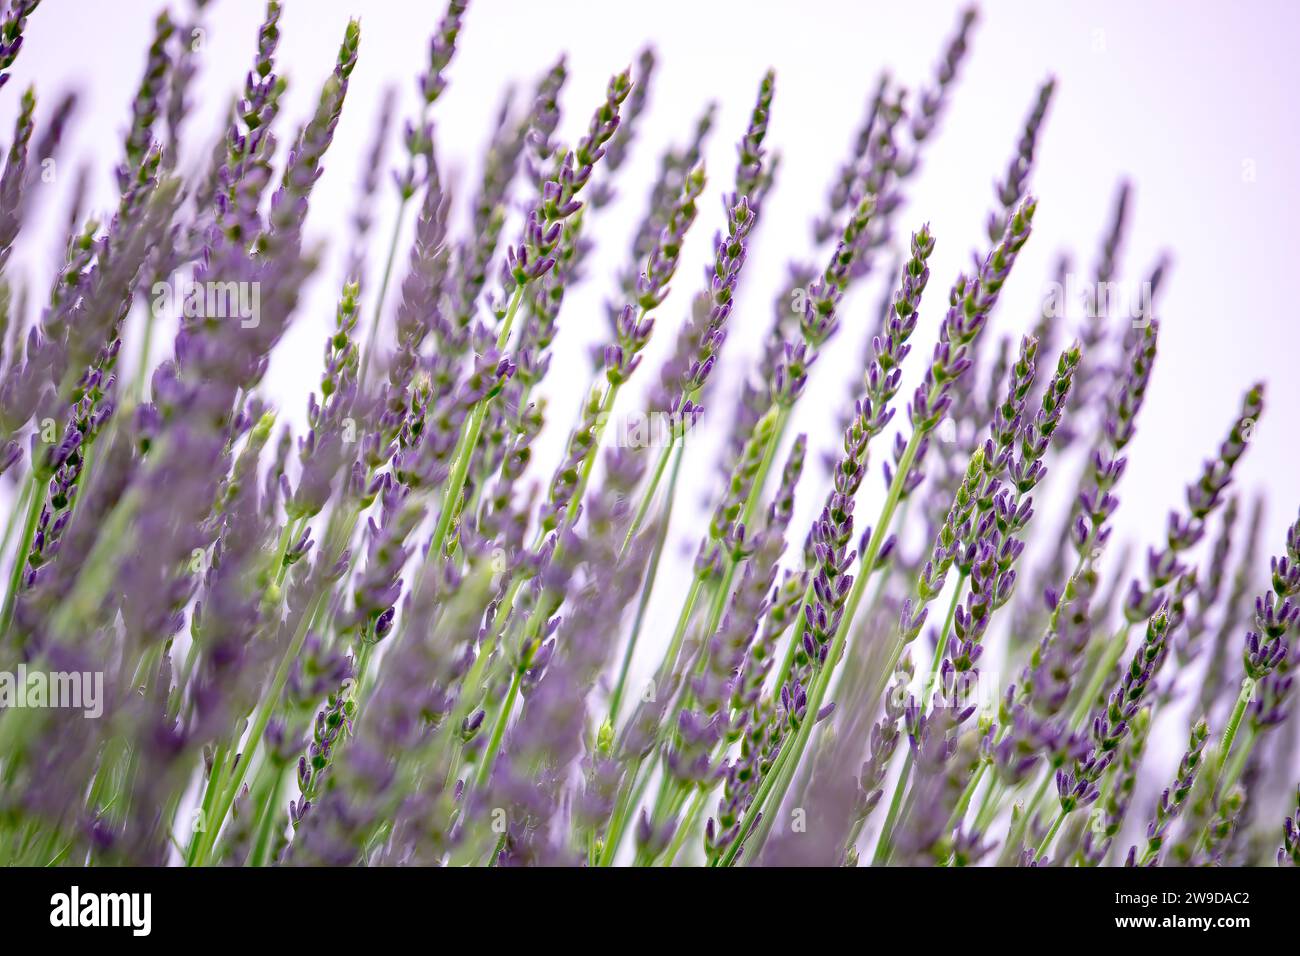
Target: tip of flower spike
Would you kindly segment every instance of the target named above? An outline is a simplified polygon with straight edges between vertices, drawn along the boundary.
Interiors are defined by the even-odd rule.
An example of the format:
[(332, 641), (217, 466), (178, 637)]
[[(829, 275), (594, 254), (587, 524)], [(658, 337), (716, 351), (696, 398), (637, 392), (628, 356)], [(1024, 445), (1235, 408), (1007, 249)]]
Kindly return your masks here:
[(270, 409), (263, 413), (254, 427), (250, 435), (250, 441), (257, 443), (264, 443), (267, 441), (276, 421), (276, 410)]

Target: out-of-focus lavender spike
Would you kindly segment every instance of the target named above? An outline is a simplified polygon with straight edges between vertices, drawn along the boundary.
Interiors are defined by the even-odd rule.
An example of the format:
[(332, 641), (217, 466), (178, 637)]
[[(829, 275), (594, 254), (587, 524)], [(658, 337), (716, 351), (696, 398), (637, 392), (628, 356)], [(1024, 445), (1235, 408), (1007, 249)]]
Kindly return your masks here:
[(299, 242), (311, 190), (322, 171), (321, 164), (325, 153), (330, 147), (347, 92), (349, 79), (357, 60), (360, 32), (359, 21), (352, 20), (346, 28), (333, 73), (323, 84), (313, 118), (301, 129), (287, 160), (281, 185), (272, 198), (269, 219), (270, 234), (266, 239), (272, 246)]
[[(0, 177), (0, 275), (4, 272), (21, 226), (25, 192), (30, 184), (27, 170), (29, 143), (34, 130), (35, 90), (29, 87), (22, 98), (11, 144), (5, 159), (4, 170)], [(45, 155), (38, 153), (38, 159)]]
[(352, 238), (346, 266), (346, 277), (364, 284), (366, 261), (366, 246), (374, 221), (372, 212), (387, 149), (387, 143), (396, 105), (396, 90), (392, 87), (386, 87), (381, 96), (372, 137), (362, 170), (362, 177), (351, 216)]
[[(512, 125), (509, 113), (510, 98), (508, 94), (499, 110), (496, 125), (484, 161), (480, 186), (473, 199), (471, 235), (461, 242), (457, 251), (457, 283), (453, 296), (453, 309), (456, 326), (461, 336), (469, 329), (476, 313), (478, 300), (486, 282), (488, 269), (497, 250), (506, 219), (506, 206), (510, 188), (516, 176), (526, 141), (537, 115)], [(534, 103), (545, 102), (540, 92)], [(562, 82), (562, 72), (556, 82)]]
[(1154, 816), (1146, 828), (1146, 846), (1138, 865), (1154, 865), (1159, 858), (1161, 849), (1172, 825), (1177, 819), (1187, 798), (1193, 787), (1200, 767), (1203, 752), (1209, 737), (1209, 727), (1203, 718), (1196, 722), (1192, 728), (1188, 745), (1179, 765), (1173, 786), (1164, 790), (1157, 804)]
[(841, 213), (852, 200), (852, 194), (861, 175), (861, 168), (869, 151), (890, 83), (889, 73), (882, 72), (874, 91), (868, 102), (866, 113), (857, 134), (848, 160), (842, 164), (840, 172), (829, 192), (828, 203), (829, 209), (825, 217), (815, 220), (812, 229), (814, 241), (820, 243), (827, 241), (839, 228), (838, 221)]
[(1088, 358), (1080, 374), (1078, 386), (1070, 405), (1067, 428), (1062, 436), (1064, 447), (1068, 447), (1080, 433), (1079, 417), (1086, 417), (1090, 408), (1097, 415), (1096, 403), (1104, 400), (1110, 388), (1112, 377), (1125, 374), (1124, 366), (1109, 372), (1104, 361), (1106, 341), (1111, 332), (1107, 324), (1111, 318), (1109, 289), (1118, 271), (1118, 262), (1128, 223), (1132, 190), (1128, 181), (1121, 181), (1117, 188), (1110, 220), (1102, 242), (1092, 276), (1093, 285), (1083, 304), (1085, 314), (1079, 335)]
[(868, 758), (862, 765), (858, 778), (858, 801), (855, 807), (856, 820), (859, 826), (866, 821), (883, 796), (883, 785), (901, 733), (900, 726), (907, 700), (906, 690), (915, 675), (910, 652), (905, 651), (900, 657), (885, 698), (883, 715), (871, 730)]
[(806, 385), (810, 368), (839, 327), (838, 306), (852, 280), (852, 268), (858, 253), (858, 240), (865, 232), (875, 211), (875, 198), (867, 195), (858, 203), (826, 268), (795, 301), (799, 311), (799, 341), (787, 341), (772, 371), (768, 386), (772, 401), (779, 406), (790, 407), (798, 401)]
[(165, 8), (155, 19), (153, 40), (148, 51), (144, 74), (132, 104), (132, 120), (125, 141), (125, 158), (117, 172), (119, 188), (126, 191), (135, 172), (154, 139), (154, 127), (162, 107), (162, 93), (173, 64), (166, 48), (176, 28)]
[(1198, 708), (1205, 713), (1210, 714), (1228, 685), (1230, 669), (1227, 665), (1230, 643), (1247, 619), (1250, 595), (1254, 587), (1255, 573), (1260, 558), (1260, 542), (1264, 513), (1264, 498), (1257, 494), (1252, 501), (1245, 541), (1238, 557), (1231, 587), (1225, 602), (1219, 624), (1214, 636), (1210, 656), (1198, 699)]
[(1005, 230), (1007, 220), (1026, 192), (1035, 154), (1038, 137), (1049, 108), (1055, 88), (1055, 78), (1049, 78), (1039, 89), (1035, 103), (1025, 122), (1015, 155), (1010, 162), (1004, 180), (995, 186), (995, 192), (1002, 210), (990, 213), (986, 229), (989, 241), (997, 241)]
[(198, 54), (202, 49), (205, 30), (201, 20), (207, 0), (194, 4), (195, 10), (189, 19), (178, 24), (176, 35), (178, 49), (171, 70), (163, 116), (167, 135), (164, 165), (169, 169), (174, 168), (179, 157), (182, 126), (193, 105), (189, 97), (191, 87), (198, 72)]
[(427, 68), (417, 79), (417, 84), (426, 108), (432, 106), (446, 88), (447, 80), (444, 74), (455, 54), (457, 39), (463, 23), (463, 18), (468, 6), (468, 0), (449, 0), (447, 8), (430, 42)]
[[(571, 561), (580, 556), (582, 569), (576, 572), (582, 584), (575, 611), (566, 617), (555, 637), (556, 652), (529, 693), (522, 714), (507, 736), (506, 755), (495, 767), (482, 807), (504, 807), (509, 825), (502, 852), (504, 861), (513, 864), (561, 862), (572, 853), (546, 824), (564, 809), (563, 787), (571, 766), (581, 755), (587, 715), (585, 702), (614, 645), (606, 638), (610, 625), (619, 619), (639, 582), (647, 549), (643, 538), (624, 561), (617, 558), (619, 534), (604, 534), (585, 541), (570, 534), (564, 549)], [(597, 494), (591, 504), (593, 511), (604, 512), (612, 505)]]
[(1243, 398), (1238, 417), (1219, 448), (1217, 458), (1205, 461), (1200, 479), (1186, 487), (1186, 515), (1171, 511), (1168, 517), (1165, 546), (1158, 550), (1153, 548), (1148, 551), (1146, 585), (1134, 578), (1125, 602), (1125, 614), (1129, 621), (1136, 622), (1146, 616), (1146, 612), (1158, 601), (1161, 589), (1185, 570), (1179, 559), (1181, 554), (1196, 544), (1204, 536), (1207, 518), (1217, 509), (1231, 480), (1234, 467), (1244, 453), (1264, 406), (1264, 386), (1259, 382)]
[(961, 10), (957, 27), (946, 47), (942, 58), (936, 69), (932, 86), (922, 90), (919, 98), (919, 106), (912, 120), (911, 131), (913, 139), (918, 143), (924, 142), (933, 133), (946, 106), (948, 95), (967, 53), (970, 33), (978, 19), (978, 9), (972, 5)]
[(648, 104), (657, 57), (652, 46), (646, 46), (639, 55), (633, 79), (633, 90), (622, 112), (619, 131), (609, 144), (604, 162), (604, 178), (593, 187), (589, 202), (593, 208), (599, 209), (609, 204), (616, 194), (610, 181), (623, 164), (635, 139), (638, 122)]
[(1181, 670), (1197, 659), (1203, 649), (1202, 639), (1209, 628), (1209, 619), (1223, 591), (1239, 507), (1237, 495), (1231, 495), (1223, 510), (1219, 533), (1216, 537), (1203, 573), (1197, 576), (1194, 607), (1185, 617), (1184, 626), (1175, 636), (1174, 647)]
[[(619, 275), (618, 284), (624, 300), (633, 296), (642, 265), (652, 251), (665, 225), (685, 184), (685, 177), (699, 165), (704, 144), (712, 128), (717, 107), (711, 103), (696, 122), (692, 139), (685, 147), (670, 147), (661, 155), (657, 178), (650, 192), (645, 211), (634, 233), (628, 262)], [(619, 306), (612, 303), (609, 307), (611, 323), (615, 320)], [(603, 351), (596, 360), (603, 363)]]

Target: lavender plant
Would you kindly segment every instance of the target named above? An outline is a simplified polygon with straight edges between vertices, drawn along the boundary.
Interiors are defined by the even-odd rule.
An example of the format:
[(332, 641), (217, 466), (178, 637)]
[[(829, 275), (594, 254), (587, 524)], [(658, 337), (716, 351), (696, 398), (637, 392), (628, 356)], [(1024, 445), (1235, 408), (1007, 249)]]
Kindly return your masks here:
[[(698, 423), (723, 417), (728, 334), (749, 320), (740, 291), (765, 280), (745, 268), (778, 180), (776, 74), (763, 75), (719, 204), (710, 201), (701, 155), (716, 118), (711, 104), (682, 145), (663, 149), (610, 300), (589, 393), (573, 424), (549, 417), (552, 359), (572, 351), (570, 294), (593, 272), (601, 215), (622, 188), (661, 65), (652, 47), (609, 80), (575, 143), (559, 139), (563, 56), (537, 81), (523, 110), (504, 98), (460, 214), (434, 109), (455, 80), (462, 28), (482, 12), (449, 0), (416, 78), (419, 108), (401, 130), (391, 203), (380, 188), (397, 109), (391, 90), (381, 100), (345, 248), (345, 274), (328, 278), (309, 216), (364, 44), (353, 20), (302, 124), (286, 132), (278, 64), (281, 3), (269, 0), (240, 90), (204, 162), (189, 161), (191, 89), (203, 51), (188, 41), (207, 11), (158, 15), (114, 163), (115, 207), (93, 215), (76, 180), (55, 279), (37, 310), (11, 253), (28, 238), (34, 160), (57, 152), (77, 101), (69, 94), (47, 118), (23, 91), (0, 178), (0, 467), (7, 504), (0, 631), (0, 863), (35, 865), (758, 865), (763, 864), (1102, 865), (1131, 833), (1128, 865), (1300, 861), (1296, 811), (1281, 827), (1250, 810), (1259, 804), (1261, 741), (1300, 712), (1291, 702), (1300, 588), (1300, 521), (1265, 574), (1255, 564), (1262, 509), (1257, 499), (1240, 549), (1234, 475), (1263, 409), (1263, 385), (1248, 390), (1229, 431), (1126, 591), (1107, 543), (1125, 533), (1118, 491), (1154, 367), (1160, 322), (1094, 308), (1073, 345), (1047, 303), (1031, 334), (985, 346), (1040, 204), (1028, 191), (1057, 79), (1040, 86), (983, 228), (989, 245), (938, 306), (926, 297), (938, 235), (924, 224), (897, 250), (893, 230), (926, 144), (938, 137), (978, 20), (964, 9), (931, 80), (911, 95), (886, 72), (866, 89), (866, 114), (810, 222), (818, 269), (793, 260), (755, 366), (745, 370), (717, 451), (694, 441)], [(266, 402), (268, 367), (318, 276), (340, 290), (303, 425), (296, 428)], [(809, 407), (809, 381), (847, 326), (883, 252), (894, 266), (845, 409)], [(704, 496), (708, 513), (676, 616), (648, 613), (661, 559), (677, 544), (682, 501)], [(703, 277), (633, 412), (629, 384), (676, 316), (691, 230), (715, 231)], [(50, 29), (36, 0), (13, 0), (0, 18), (0, 90), (32, 30)], [(1099, 287), (1119, 272), (1132, 196), (1124, 184), (1095, 271)], [(1159, 729), (1188, 741), (1170, 785), (1145, 766)], [(841, 439), (821, 476), (806, 466), (817, 415), (835, 423)], [(1067, 506), (1042, 536), (1043, 483), (1065, 462)], [(861, 519), (873, 451), (887, 490), (870, 525)], [(663, 433), (627, 442), (618, 415), (668, 423)], [(910, 360), (927, 309), (940, 318), (926, 361)], [(547, 426), (567, 435), (558, 462), (543, 461), (536, 440)], [(179, 274), (186, 294), (159, 300), (156, 280)], [(1147, 820), (1135, 817), (1149, 779), (1160, 793)], [(911, 373), (918, 382), (897, 422), (894, 401)], [(799, 527), (797, 502), (820, 502), (810, 527)], [(1177, 728), (1184, 696), (1205, 716)], [(1223, 678), (1241, 639), (1241, 681)], [(644, 688), (635, 679), (648, 654), (659, 661)], [(382, 270), (368, 269), (377, 226)]]

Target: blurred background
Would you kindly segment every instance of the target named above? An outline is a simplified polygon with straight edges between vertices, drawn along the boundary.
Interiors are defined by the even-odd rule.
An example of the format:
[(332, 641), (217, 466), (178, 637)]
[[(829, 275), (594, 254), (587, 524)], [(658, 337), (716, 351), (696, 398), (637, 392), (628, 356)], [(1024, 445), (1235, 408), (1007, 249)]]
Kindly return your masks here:
[[(1156, 308), (1162, 323), (1160, 353), (1121, 491), (1116, 535), (1142, 549), (1161, 541), (1165, 517), (1234, 422), (1241, 394), (1257, 379), (1268, 382), (1268, 407), (1238, 473), (1238, 490), (1267, 494), (1262, 552), (1277, 553), (1300, 500), (1295, 412), (1300, 406), (1294, 276), (1300, 257), (1300, 128), (1292, 111), (1300, 64), (1293, 51), (1300, 13), (1292, 2), (989, 1), (982, 4), (967, 59), (919, 173), (909, 183), (895, 242), (928, 221), (937, 240), (932, 276), (896, 418), (930, 350), (952, 280), (986, 244), (983, 225), (1041, 82), (1054, 76), (1058, 87), (1039, 141), (1030, 189), (1041, 199), (1034, 233), (997, 308), (990, 336), (1022, 332), (1036, 319), (1057, 256), (1068, 252), (1080, 277), (1091, 276), (1120, 180), (1134, 187), (1119, 279), (1134, 294), (1163, 251), (1173, 260)], [(584, 284), (566, 298), (547, 387), (548, 424), (535, 456), (543, 481), (555, 464), (591, 375), (587, 347), (605, 337), (605, 310), (665, 145), (684, 142), (706, 103), (718, 102), (717, 121), (705, 155), (711, 181), (643, 370), (620, 399), (619, 413), (633, 413), (709, 263), (712, 234), (725, 223), (720, 198), (731, 186), (736, 150), (764, 69), (776, 68), (777, 88), (767, 145), (782, 165), (749, 261), (711, 404), (688, 452), (686, 473), (698, 476), (676, 512), (668, 553), (650, 619), (675, 619), (739, 383), (758, 355), (791, 259), (824, 266), (809, 229), (852, 142), (882, 68), (912, 89), (929, 82), (962, 4), (825, 0), (618, 4), (572, 0), (473, 0), (435, 120), (438, 161), (454, 195), (453, 231), (467, 220), (465, 207), (502, 95), (513, 84), (521, 111), (533, 83), (562, 50), (569, 56), (560, 138), (580, 136), (610, 77), (652, 43), (659, 59), (648, 108), (617, 184), (618, 199), (589, 222), (596, 244)], [(275, 356), (264, 389), (287, 421), (302, 422), (307, 392), (316, 385), (347, 252), (345, 239), (383, 91), (397, 89), (399, 122), (414, 114), (415, 82), (443, 3), (366, 0), (287, 0), (277, 69), (289, 78), (280, 143), (309, 114), (350, 15), (362, 17), (362, 46), (341, 122), (313, 199), (307, 233), (328, 245), (299, 320)], [(0, 108), (0, 128), (10, 129), (21, 87), (37, 84), (39, 124), (64, 90), (77, 90), (81, 100), (51, 196), (63, 196), (78, 163), (89, 166), (95, 207), (108, 210), (117, 193), (112, 176), (159, 1), (46, 0), (30, 22), (26, 45)], [(843, 331), (820, 363), (791, 433), (806, 431), (812, 452), (796, 515), (797, 537), (821, 504), (826, 484), (819, 453), (837, 446), (836, 422), (882, 293), (894, 280), (889, 253), (842, 307)], [(264, 7), (260, 0), (214, 0), (201, 16), (203, 52), (179, 168), (191, 170), (207, 161), (228, 104), (250, 64)], [(42, 302), (62, 243), (62, 199), (40, 208), (43, 229), (26, 232), (9, 273), (29, 280), (29, 308)], [(367, 318), (397, 205), (387, 180), (378, 193), (365, 311)], [(858, 513), (873, 515), (884, 489), (878, 473), (888, 444), (877, 445)], [(1041, 500), (1040, 536), (1053, 526), (1069, 491), (1058, 474)], [(635, 670), (646, 675), (660, 648), (645, 640)], [(1083, 309), (1072, 301), (1060, 341), (1074, 337)], [(187, 0), (173, 0), (172, 19), (187, 24), (195, 15)], [(171, 347), (166, 333), (154, 339), (154, 362)], [(392, 136), (385, 164), (396, 166), (400, 141)], [(125, 346), (131, 368), (137, 360), (139, 337)]]

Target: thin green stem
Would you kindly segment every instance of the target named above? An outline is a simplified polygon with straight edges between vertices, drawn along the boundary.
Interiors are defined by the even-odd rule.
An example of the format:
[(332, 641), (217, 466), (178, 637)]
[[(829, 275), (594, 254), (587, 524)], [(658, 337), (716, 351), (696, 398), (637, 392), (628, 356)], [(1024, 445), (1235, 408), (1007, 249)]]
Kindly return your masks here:
[(697, 819), (703, 808), (707, 793), (704, 788), (698, 788), (693, 798), (686, 815), (682, 820), (672, 841), (659, 865), (666, 867), (671, 867), (684, 844), (694, 830)]
[(32, 485), (19, 544), (14, 554), (12, 566), (2, 611), (0, 611), (0, 634), (8, 634), (12, 621), (18, 595), (34, 538), (36, 526), (45, 503), (38, 478), (33, 472), (28, 479)]
[[(633, 540), (645, 521), (669, 459), (675, 449), (677, 450), (678, 464), (674, 466), (674, 474), (679, 466), (684, 447), (682, 439), (677, 439), (662, 450), (649, 484), (643, 493), (640, 503), (623, 541), (620, 551), (620, 557), (626, 554)], [(668, 499), (671, 503), (671, 491)], [(675, 486), (675, 479), (671, 484)]]
[(208, 782), (196, 821), (187, 855), (187, 865), (192, 866), (196, 864), (204, 835), (208, 827), (208, 821), (219, 783), (224, 777), (227, 752), (223, 745), (218, 745), (213, 757), (213, 762), (208, 778)]
[(7, 552), (14, 534), (18, 527), (20, 514), (25, 516), (34, 486), (30, 473), (23, 481), (22, 489), (15, 503), (15, 508), (11, 510), (5, 524), (3, 536), (0, 540), (0, 554)]
[(277, 821), (284, 823), (278, 808), (283, 781), (283, 769), (280, 765), (267, 762), (265, 772), (267, 779), (263, 788), (255, 788), (264, 794), (260, 804), (259, 819), (257, 825), (255, 842), (249, 861), (249, 866), (258, 867), (266, 865), (270, 855), (271, 844), (275, 834), (275, 825)]
[(489, 781), (497, 752), (500, 746), (518, 695), (524, 667), (516, 668), (508, 691), (495, 719), (487, 747), (484, 750), (482, 759), (475, 778), (475, 787), (481, 790)]
[[(758, 839), (749, 859), (753, 859), (770, 829), (809, 739), (833, 672), (842, 653), (854, 618), (884, 540), (888, 537), (889, 527), (920, 445), (921, 432), (915, 431), (905, 448), (869, 543), (860, 561), (859, 571), (824, 666), (813, 681), (807, 707), (809, 718), (803, 722), (790, 745), (784, 748), (776, 763), (765, 778), (742, 823), (739, 834), (722, 859), (721, 865), (731, 865), (753, 829)], [(903, 645), (896, 643), (882, 671), (885, 679), (892, 673)], [(762, 809), (769, 798), (774, 801), (774, 812), (764, 813)], [(885, 689), (882, 681), (880, 687), (867, 699), (876, 700)]]
[[(650, 779), (649, 773), (637, 783), (646, 758), (640, 757), (634, 762), (631, 772), (627, 775), (628, 784), (623, 792), (627, 799), (620, 801), (621, 809), (616, 811), (602, 855), (602, 865), (609, 865), (626, 828), (631, 812)], [(673, 672), (682, 648), (691, 617), (704, 585), (704, 578), (696, 574), (681, 609), (668, 649), (657, 673), (657, 678), (666, 680)], [(675, 713), (677, 708), (674, 702), (664, 713)], [(665, 796), (661, 787), (660, 800)], [(633, 790), (639, 791), (633, 796)]]
[[(486, 415), (488, 400), (484, 399), (475, 404), (470, 414), (467, 428), (462, 431), (457, 444), (455, 465), (445, 487), (438, 519), (429, 547), (427, 560), (432, 563), (439, 559), (468, 474), (473, 452), (477, 445)], [(527, 284), (520, 284), (516, 288), (510, 301), (502, 327), (498, 335), (498, 348), (502, 348), (508, 340), (511, 329)]]
[(404, 196), (401, 200), (391, 236), (384, 269), (381, 280), (361, 362), (360, 383), (363, 387), (367, 380), (374, 352), (377, 347), (378, 331), (387, 289), (390, 283), (406, 210), (410, 199)]
[(891, 842), (892, 830), (899, 817), (906, 781), (910, 773), (914, 760), (912, 749), (909, 747), (907, 751), (898, 782), (894, 790), (886, 817), (881, 829), (873, 857), (873, 865), (883, 865), (888, 859), (892, 849)]
[[(1006, 788), (1000, 780), (994, 779), (989, 784), (975, 817), (974, 828), (980, 832), (985, 832), (990, 824), (994, 813)], [(977, 781), (990, 764), (981, 765), (980, 771), (976, 775)], [(953, 824), (954, 829), (961, 821), (959, 817)], [(963, 796), (968, 806), (971, 797)], [(960, 809), (964, 817), (965, 807)]]
[[(310, 613), (304, 616), (276, 670), (270, 687), (261, 702), (247, 738), (245, 750), (228, 776), (230, 782), (223, 782), (210, 819), (206, 821), (207, 829), (199, 843), (194, 865), (205, 863), (250, 765), (252, 755), (259, 743), (286, 684), (294, 661), (298, 659), (306, 640), (310, 621), (316, 611), (313, 607)], [(318, 605), (324, 598), (323, 592), (315, 598)]]
[(942, 629), (939, 634), (933, 654), (928, 684), (924, 689), (927, 694), (932, 694), (934, 686), (938, 678), (947, 646), (947, 636), (953, 624), (956, 610), (959, 605), (967, 575), (963, 572), (959, 577), (947, 613)]
[(1005, 845), (1005, 851), (1018, 854), (1030, 820), (1036, 812), (1038, 805), (1042, 800), (1055, 776), (1054, 769), (1049, 766), (1030, 802), (1026, 804), (1020, 818), (1011, 829)]
[(1037, 848), (1035, 855), (1035, 860), (1042, 860), (1046, 852), (1050, 847), (1065, 819), (1068, 815), (1068, 811), (1063, 807), (1057, 815), (1053, 823)]
[[(879, 835), (874, 861), (876, 865), (881, 865), (887, 860), (892, 848), (892, 830), (898, 819), (902, 795), (908, 784), (913, 763), (913, 754), (909, 748), (891, 799), (890, 809)], [(937, 639), (928, 681), (924, 689), (927, 694), (932, 694), (944, 656), (947, 643), (947, 636), (952, 626), (956, 611), (961, 599), (967, 575), (962, 573), (957, 580), (944, 623)]]
[[(617, 724), (629, 670), (643, 625), (656, 577), (661, 556), (667, 540), (675, 492), (680, 472), (682, 457), (682, 447), (678, 445), (667, 491), (663, 514), (644, 582), (642, 586), (634, 623), (621, 661), (617, 679), (609, 703), (609, 718), (612, 724)], [(656, 476), (653, 483), (657, 484), (663, 465), (667, 460), (667, 454), (661, 456)], [(642, 501), (648, 501), (653, 495), (647, 495)]]
[(746, 501), (742, 510), (741, 521), (746, 527), (751, 527), (759, 504), (763, 499), (763, 489), (776, 457), (776, 453), (789, 422), (792, 412), (792, 406), (780, 405), (777, 417), (758, 469), (752, 481)]
[(1234, 763), (1235, 770), (1230, 779), (1224, 776), (1225, 767), (1245, 714), (1253, 697), (1256, 683), (1252, 678), (1246, 676), (1243, 680), (1237, 700), (1224, 731), (1218, 750), (1214, 781), (1216, 798), (1232, 786), (1240, 773), (1253, 743), (1253, 735), (1249, 736), (1241, 749), (1239, 757)]
[(615, 403), (620, 386), (616, 384), (609, 384), (603, 395), (593, 433), (591, 445), (582, 463), (578, 480), (565, 514), (565, 525), (570, 526), (575, 522), (600, 448), (609, 413)]
[(132, 405), (139, 404), (143, 398), (149, 367), (149, 358), (156, 319), (154, 310), (151, 306), (145, 310), (144, 324), (136, 374), (134, 378), (130, 400)]
[(682, 607), (660, 672), (665, 675), (671, 675), (681, 651), (689, 624), (705, 582), (703, 576), (695, 575)]
[(648, 786), (652, 773), (641, 774), (646, 767), (646, 762), (638, 758), (628, 776), (629, 785), (621, 794), (605, 838), (599, 865), (605, 867), (612, 865), (633, 810), (638, 805)]
[(1255, 728), (1251, 727), (1246, 730), (1246, 735), (1237, 751), (1226, 766), (1221, 782), (1221, 791), (1225, 792), (1231, 789), (1237, 782), (1244, 770), (1258, 736), (1258, 732)]

